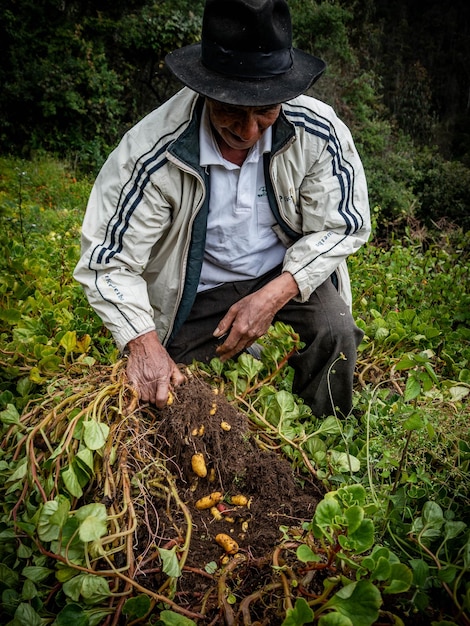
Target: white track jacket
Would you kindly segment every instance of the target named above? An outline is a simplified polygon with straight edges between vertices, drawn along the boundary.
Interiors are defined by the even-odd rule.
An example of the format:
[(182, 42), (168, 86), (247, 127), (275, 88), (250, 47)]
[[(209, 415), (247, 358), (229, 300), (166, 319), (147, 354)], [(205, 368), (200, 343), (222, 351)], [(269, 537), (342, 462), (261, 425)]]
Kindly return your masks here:
[[(111, 332), (120, 351), (133, 339), (155, 328), (164, 346), (177, 331), (188, 315), (196, 295), (204, 251), (209, 189), (209, 175), (199, 164), (199, 127), (203, 99), (188, 88), (184, 88), (128, 131), (101, 169), (91, 192), (82, 228), (82, 255), (73, 275), (84, 287), (89, 302)], [(269, 203), (277, 222), (274, 230), (287, 247), (282, 270), (290, 272), (298, 284), (300, 301), (306, 301), (313, 291), (336, 271), (340, 293), (347, 303), (352, 304), (346, 258), (368, 240), (370, 221), (367, 187), (362, 165), (349, 131), (328, 105), (308, 96), (300, 96), (282, 105), (282, 111), (273, 128), (272, 152), (265, 155), (265, 174)]]

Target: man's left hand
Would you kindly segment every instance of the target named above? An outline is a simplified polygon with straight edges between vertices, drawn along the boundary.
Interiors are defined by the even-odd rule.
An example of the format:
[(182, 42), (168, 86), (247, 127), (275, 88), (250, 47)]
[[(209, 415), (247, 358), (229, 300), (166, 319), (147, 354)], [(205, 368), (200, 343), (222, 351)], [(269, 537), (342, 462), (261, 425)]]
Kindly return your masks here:
[(284, 272), (259, 290), (243, 298), (230, 307), (227, 313), (219, 323), (214, 333), (214, 337), (222, 337), (229, 333), (223, 344), (218, 347), (216, 351), (221, 361), (226, 361), (253, 344), (256, 340), (267, 332), (276, 313), (291, 299), (298, 294), (298, 287), (292, 275), (288, 272)]

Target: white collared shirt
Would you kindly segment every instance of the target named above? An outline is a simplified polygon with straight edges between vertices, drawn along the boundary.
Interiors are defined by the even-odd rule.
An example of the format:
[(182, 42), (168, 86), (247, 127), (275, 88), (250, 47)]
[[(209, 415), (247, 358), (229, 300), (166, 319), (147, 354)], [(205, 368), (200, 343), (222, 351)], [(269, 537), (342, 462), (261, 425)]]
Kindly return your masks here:
[(252, 147), (241, 167), (224, 159), (212, 132), (207, 109), (204, 107), (200, 132), (200, 165), (209, 169), (210, 194), (205, 253), (198, 291), (202, 291), (223, 283), (244, 280), (260, 276), (282, 263), (286, 250), (272, 229), (276, 221), (268, 203), (263, 166), (263, 153), (271, 151), (272, 137), (272, 127), (268, 128), (257, 143)]

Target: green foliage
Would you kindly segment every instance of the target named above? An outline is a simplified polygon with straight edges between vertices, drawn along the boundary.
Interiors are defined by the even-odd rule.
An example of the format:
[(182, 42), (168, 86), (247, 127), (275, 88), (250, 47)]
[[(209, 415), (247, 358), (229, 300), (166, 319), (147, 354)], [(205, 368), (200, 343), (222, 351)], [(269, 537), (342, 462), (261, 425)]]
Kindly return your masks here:
[[(304, 529), (284, 528), (284, 547), (308, 574), (322, 572), (325, 587), (316, 599), (297, 597), (286, 610), (284, 624), (372, 624), (394, 597), (401, 616), (430, 615), (437, 605), (449, 623), (468, 616), (470, 534), (468, 525), (470, 449), (468, 415), (470, 372), (469, 294), (463, 287), (469, 281), (468, 234), (456, 228), (434, 236), (414, 228), (381, 244), (375, 240), (349, 259), (357, 321), (365, 332), (358, 363), (354, 411), (343, 421), (333, 415), (319, 421), (292, 391), (292, 372), (287, 363), (290, 354), (302, 346), (291, 328), (277, 324), (260, 341), (260, 359), (247, 354), (226, 363), (194, 364), (218, 386), (223, 382), (226, 396), (253, 421), (253, 436), (284, 453), (300, 481), (322, 479), (327, 494)], [(114, 396), (104, 411), (105, 396), (94, 397), (94, 410), (84, 410), (84, 397), (74, 388), (67, 376), (87, 371), (95, 362), (115, 362), (117, 350), (71, 277), (78, 254), (79, 228), (90, 186), (87, 180), (76, 180), (68, 168), (49, 159), (26, 162), (2, 158), (0, 186), (1, 246), (0, 317), (2, 379), (0, 391), (0, 486), (3, 504), (0, 526), (1, 611), (12, 624), (37, 624), (54, 619), (54, 624), (100, 624), (109, 613), (110, 589), (103, 577), (75, 570), (104, 555), (107, 535), (115, 524), (101, 502), (81, 502), (103, 463), (112, 467), (117, 455), (108, 419), (121, 408)], [(128, 620), (144, 620), (150, 608), (148, 596), (127, 598), (122, 609)], [(165, 574), (176, 581), (181, 571), (173, 548), (159, 554)], [(165, 610), (159, 616), (161, 624), (192, 623), (173, 611)], [(45, 603), (54, 585), (60, 585), (53, 617)], [(25, 493), (21, 515), (17, 509), (19, 493)], [(55, 401), (72, 409), (61, 415)], [(41, 464), (31, 450), (45, 451)], [(37, 538), (46, 545), (46, 553), (37, 550)], [(26, 452), (28, 440), (42, 443)]]

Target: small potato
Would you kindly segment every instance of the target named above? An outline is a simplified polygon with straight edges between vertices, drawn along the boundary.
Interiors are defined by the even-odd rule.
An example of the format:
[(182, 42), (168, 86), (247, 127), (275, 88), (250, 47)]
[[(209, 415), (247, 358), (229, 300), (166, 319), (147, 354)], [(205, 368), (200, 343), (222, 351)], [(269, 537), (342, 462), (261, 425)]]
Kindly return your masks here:
[(223, 515), (222, 514), (216, 506), (212, 507), (211, 507), (210, 511), (212, 515), (216, 521), (220, 521), (223, 519)]
[(167, 405), (170, 406), (173, 404), (174, 400), (174, 396), (172, 392), (170, 391), (168, 391)]
[(219, 492), (214, 492), (209, 495), (201, 498), (195, 503), (195, 507), (199, 510), (209, 509), (212, 507), (217, 505), (223, 498), (223, 494)]
[(224, 421), (222, 421), (220, 425), (222, 429), (223, 430), (227, 432), (231, 430), (231, 426), (228, 422)]
[(192, 456), (191, 463), (192, 469), (197, 476), (203, 478), (207, 476), (207, 469), (203, 453), (197, 453)]
[(230, 502), (231, 500), (231, 503), (237, 506), (247, 506), (248, 502), (248, 498), (243, 495), (239, 494), (231, 497)]
[(239, 551), (239, 547), (236, 541), (228, 535), (223, 533), (219, 533), (215, 538), (216, 542), (222, 547), (227, 554), (235, 554)]

